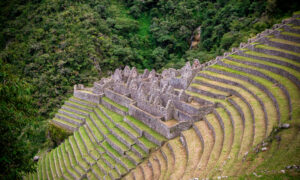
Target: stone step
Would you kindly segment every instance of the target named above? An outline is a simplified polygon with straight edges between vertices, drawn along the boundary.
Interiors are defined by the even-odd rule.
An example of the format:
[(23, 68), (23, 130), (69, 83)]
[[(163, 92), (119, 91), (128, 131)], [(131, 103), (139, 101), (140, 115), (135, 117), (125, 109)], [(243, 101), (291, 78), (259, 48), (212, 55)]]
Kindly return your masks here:
[(115, 135), (109, 134), (106, 139), (109, 144), (117, 151), (122, 155), (126, 153), (125, 152), (129, 150), (129, 148), (114, 136)]
[(124, 121), (128, 123), (128, 125), (129, 125), (134, 129), (141, 135), (144, 134), (147, 139), (148, 139), (159, 146), (162, 146), (163, 144), (166, 140), (166, 138), (161, 135), (146, 125), (142, 122), (138, 120), (131, 116), (126, 116), (125, 118), (124, 116)]
[(199, 177), (200, 177), (205, 170), (208, 162), (210, 158), (211, 152), (214, 146), (215, 138), (213, 135), (213, 133), (209, 127), (207, 122), (205, 121), (199, 121), (194, 124), (199, 130), (201, 132), (204, 142), (204, 146), (203, 155), (202, 153), (201, 159), (198, 165), (196, 166), (198, 167), (195, 171), (194, 176)]
[(74, 151), (74, 154), (77, 162), (84, 171), (87, 172), (90, 168), (89, 164), (88, 164), (83, 156), (82, 156), (80, 151), (76, 143), (74, 136), (70, 136), (69, 140), (71, 149)]
[(79, 108), (73, 107), (75, 106), (63, 105), (61, 109), (67, 110), (68, 111), (73, 112), (77, 114), (79, 114), (83, 116), (88, 116), (89, 112), (90, 111), (86, 111)]
[(75, 142), (83, 159), (91, 166), (95, 164), (96, 162), (96, 161), (88, 152), (88, 150), (87, 150), (83, 140), (82, 139), (78, 131), (76, 131), (75, 133), (74, 131), (74, 136)]
[(297, 71), (300, 71), (300, 63), (295, 62), (295, 61), (284, 58), (281, 58), (277, 56), (267, 55), (269, 54), (259, 53), (254, 51), (246, 50), (248, 51), (239, 52), (235, 55), (237, 55), (249, 58), (259, 60), (262, 64), (265, 60), (265, 62), (272, 63), (290, 68)]
[[(276, 85), (275, 87), (271, 87), (267, 88), (270, 90), (277, 89), (281, 92), (279, 93), (273, 93), (277, 95), (277, 99), (282, 99), (283, 101), (287, 100), (286, 104), (285, 105), (286, 106), (281, 109), (286, 109), (287, 106), (288, 108), (289, 113), (287, 114), (285, 113), (280, 115), (284, 115), (287, 117), (280, 117), (284, 120), (286, 119), (284, 118), (290, 119), (290, 113), (292, 108), (290, 94), (289, 96), (289, 91), (286, 89), (290, 87), (288, 86), (284, 86), (283, 83), (287, 83), (290, 81), (283, 80), (282, 77), (277, 75), (277, 74), (269, 72), (266, 72), (260, 69), (254, 68), (249, 67), (251, 66), (246, 66), (241, 64), (230, 62), (227, 61), (227, 62), (223, 64), (225, 67), (241, 71), (245, 71), (249, 74), (253, 76), (253, 75), (257, 77), (263, 78), (266, 82), (263, 83), (273, 83), (273, 86)], [(279, 96), (279, 94), (283, 94), (283, 97)], [(289, 84), (292, 86), (295, 86), (291, 84)], [(278, 104), (282, 106), (283, 104)], [(272, 76), (272, 77), (270, 76), (271, 74)]]
[(112, 111), (113, 111), (124, 116), (128, 114), (128, 108), (125, 107), (118, 104), (112, 100), (106, 97), (103, 97), (101, 101), (101, 102), (104, 106)]
[(84, 122), (82, 120), (74, 118), (65, 114), (63, 114), (59, 112), (60, 113), (56, 113), (55, 116), (57, 118), (68, 122), (77, 126), (81, 126)]
[[(70, 143), (68, 138), (66, 141), (65, 139), (65, 144), (64, 144), (66, 152), (67, 152), (69, 157), (71, 166), (73, 167), (76, 172), (82, 176), (84, 176), (85, 172), (84, 168), (80, 167), (85, 165), (81, 165), (77, 162), (80, 161), (82, 162), (85, 161), (80, 158), (82, 157), (76, 157), (74, 153)], [(81, 164), (85, 164), (86, 170), (88, 165), (84, 163)]]
[[(188, 153), (183, 145), (180, 140), (180, 137), (176, 137), (178, 138), (173, 139), (170, 141), (168, 143), (173, 150), (175, 162), (174, 170), (170, 177), (170, 179), (174, 179), (177, 178), (182, 179), (183, 176), (186, 169), (188, 158)], [(185, 145), (185, 140), (184, 143)]]
[(57, 155), (62, 172), (63, 176), (63, 177), (67, 177), (67, 179), (80, 179), (80, 178), (79, 174), (75, 173), (74, 175), (73, 171), (69, 171), (69, 169), (67, 169), (66, 165), (66, 161), (63, 156), (62, 154), (61, 147), (63, 146), (58, 146), (56, 152), (57, 150)]
[(263, 62), (259, 60), (251, 58), (249, 58), (241, 56), (233, 56), (231, 57), (227, 57), (227, 59), (233, 61), (244, 64), (249, 65), (252, 67), (256, 67), (260, 70), (261, 69), (268, 71), (278, 74), (288, 79), (294, 83), (300, 90), (300, 79), (299, 81), (300, 76), (300, 72), (296, 70), (289, 68), (285, 66), (279, 65), (273, 63)]
[(111, 147), (111, 146), (108, 142), (104, 141), (102, 144), (102, 145), (104, 148), (107, 154), (117, 162), (127, 169), (128, 171), (132, 169), (133, 167), (134, 169), (134, 165), (129, 159), (124, 156), (123, 156), (116, 151), (116, 150)]
[(201, 141), (194, 129), (195, 128), (191, 128), (191, 129), (182, 132), (182, 137), (183, 135), (185, 139), (188, 152), (188, 156), (186, 168), (183, 176), (182, 179), (191, 179), (193, 176), (193, 172), (195, 168), (196, 170), (198, 162), (201, 158), (202, 153), (203, 149)]
[(87, 106), (70, 100), (67, 101), (66, 100), (64, 105), (70, 106), (75, 108), (83, 110), (83, 111), (92, 112), (93, 107)]
[(265, 45), (276, 48), (289, 51), (294, 52), (296, 53), (300, 51), (300, 43), (295, 42), (286, 40), (283, 39), (270, 37), (271, 38), (264, 37), (266, 38), (261, 38), (258, 42)]
[(84, 122), (86, 117), (86, 116), (79, 114), (75, 112), (64, 109), (60, 109), (58, 112), (65, 115), (75, 119), (81, 120), (79, 121)]
[(86, 120), (85, 126), (86, 124), (86, 126), (89, 130), (93, 137), (97, 143), (101, 143), (104, 139), (104, 136), (100, 133), (98, 129), (91, 119), (88, 117)]
[(73, 178), (82, 179), (80, 178), (84, 175), (77, 172), (74, 166), (72, 166), (71, 161), (65, 148), (65, 143), (64, 143), (59, 147), (61, 147), (60, 150), (61, 150), (62, 158), (63, 158), (65, 163), (66, 169), (67, 170), (69, 174), (71, 174)]
[(96, 107), (97, 103), (95, 103), (81, 99), (76, 97), (72, 96), (69, 100), (80, 104), (84, 106), (91, 107)]
[(80, 127), (78, 131), (81, 139), (82, 139), (82, 141), (86, 149), (88, 154), (96, 161), (99, 159), (100, 155), (98, 151), (97, 151), (95, 146), (89, 137), (84, 127)]
[(71, 131), (72, 132), (77, 130), (78, 128), (79, 127), (75, 125), (63, 120), (57, 118), (53, 118), (51, 121), (51, 123), (55, 125), (56, 126), (60, 127), (67, 130), (67, 131)]

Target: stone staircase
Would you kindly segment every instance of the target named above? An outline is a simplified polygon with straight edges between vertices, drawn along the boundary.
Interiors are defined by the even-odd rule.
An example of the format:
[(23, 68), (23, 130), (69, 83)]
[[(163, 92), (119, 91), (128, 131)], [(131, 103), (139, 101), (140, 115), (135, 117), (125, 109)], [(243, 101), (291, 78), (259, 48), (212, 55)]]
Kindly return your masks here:
[[(300, 15), (296, 15), (291, 18), (258, 35), (246, 44), (241, 44), (239, 49), (233, 49), (232, 53), (227, 53), (223, 56), (202, 65), (194, 63), (192, 67), (187, 65), (179, 71), (171, 69), (164, 71), (160, 77), (154, 72), (145, 71), (143, 75), (136, 75), (134, 70), (126, 69), (121, 73), (118, 69), (111, 79), (104, 79), (94, 85), (94, 89), (88, 89), (81, 87), (74, 90), (74, 97), (68, 99), (50, 123), (74, 133), (60, 145), (45, 155), (39, 160), (36, 173), (28, 174), (24, 179), (142, 179), (181, 179), (202, 178), (224, 176), (234, 176), (238, 174), (243, 160), (252, 149), (270, 135), (273, 128), (281, 123), (300, 120)], [(166, 74), (173, 76), (170, 79)]]

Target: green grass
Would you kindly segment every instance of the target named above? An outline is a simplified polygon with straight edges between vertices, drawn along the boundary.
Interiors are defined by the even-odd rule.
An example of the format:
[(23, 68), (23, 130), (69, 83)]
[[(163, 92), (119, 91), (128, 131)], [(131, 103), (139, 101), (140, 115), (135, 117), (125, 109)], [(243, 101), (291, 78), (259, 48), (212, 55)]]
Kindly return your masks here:
[(107, 115), (111, 117), (111, 119), (115, 122), (123, 122), (123, 116), (115, 112), (110, 110), (104, 106), (100, 104), (97, 106), (104, 111)]
[(112, 105), (125, 112), (128, 112), (128, 108), (125, 107), (119, 104), (118, 104), (110, 99), (106, 97), (102, 97), (102, 101), (103, 100), (108, 103)]
[(289, 32), (283, 32), (280, 34), (291, 36), (300, 37), (300, 34)]
[(265, 54), (266, 53), (261, 53), (253, 51), (248, 50), (243, 52), (246, 54), (247, 54), (255, 56), (269, 58), (285, 62), (292, 64), (296, 66), (300, 67), (300, 63), (289, 59), (287, 58), (282, 57), (273, 55)]
[(96, 137), (98, 141), (103, 141), (104, 137), (103, 136), (99, 131), (95, 125), (93, 123), (90, 118), (86, 118), (86, 123), (91, 129), (95, 137), (95, 139)]
[(63, 176), (62, 175), (62, 174), (59, 162), (59, 158), (57, 156), (57, 148), (53, 150), (53, 156), (54, 162), (56, 169), (56, 171), (59, 177)]
[(98, 120), (98, 117), (94, 114), (96, 113), (91, 113), (90, 115), (93, 120), (94, 118), (94, 121), (100, 131), (104, 134), (109, 134), (110, 132), (107, 128), (102, 122), (99, 118)]
[(106, 117), (106, 116), (100, 109), (96, 108), (94, 109), (98, 116), (100, 116), (100, 117), (105, 123), (109, 128), (114, 128), (115, 126), (116, 125), (112, 122), (111, 121), (110, 119)]
[(131, 134), (135, 137), (137, 137), (135, 138), (139, 137), (138, 131), (137, 133), (130, 125), (129, 125), (125, 122), (119, 122), (119, 125), (123, 127), (125, 129)]
[(111, 169), (111, 171), (110, 172), (113, 177), (113, 179), (118, 179), (120, 176), (116, 170), (117, 169)]
[(43, 178), (47, 179), (47, 173), (46, 162), (47, 156), (44, 156), (42, 160), (42, 173), (43, 171), (42, 175), (43, 173)]
[(115, 149), (111, 147), (109, 143), (107, 141), (103, 141), (105, 142), (102, 142), (103, 147), (107, 150), (105, 151), (108, 151), (112, 154), (117, 158), (121, 158), (122, 157)]
[(142, 144), (144, 144), (148, 149), (152, 150), (150, 149), (153, 149), (157, 147), (157, 145), (147, 139), (147, 138), (143, 136), (138, 139)]
[(111, 142), (112, 142), (122, 149), (123, 151), (127, 151), (128, 149), (129, 148), (125, 145), (114, 136), (115, 135), (110, 134), (110, 136), (109, 134), (107, 138), (111, 140)]
[[(300, 108), (299, 110), (300, 105), (300, 101), (296, 101), (300, 99), (300, 97), (299, 90), (296, 85), (287, 78), (284, 77), (279, 75), (279, 74), (268, 71), (263, 69), (259, 69), (251, 66), (246, 65), (248, 66), (242, 65), (244, 64), (229, 62), (233, 64), (233, 65), (237, 65), (242, 67), (246, 67), (260, 71), (260, 72), (270, 76), (276, 80), (284, 86), (288, 91), (290, 95), (292, 103), (293, 108), (292, 113), (292, 118), (294, 118), (298, 116), (299, 113), (300, 115)], [(283, 112), (283, 117), (280, 121), (285, 122), (288, 118), (288, 112), (287, 100), (285, 96), (280, 96), (278, 92), (277, 94), (273, 94), (279, 99), (279, 102), (284, 102), (282, 103), (283, 104), (279, 103), (279, 106), (282, 106)], [(275, 89), (274, 85), (273, 88), (271, 87), (268, 88)]]
[(53, 177), (54, 179), (57, 175), (56, 176), (56, 171), (53, 160), (55, 160), (53, 158), (53, 154), (51, 151), (49, 154), (49, 162), (50, 166), (53, 171)]
[(78, 147), (80, 150), (82, 154), (89, 163), (90, 164), (94, 163), (95, 160), (90, 156), (83, 142), (83, 141), (80, 136), (78, 131), (77, 130), (74, 134), (75, 141), (77, 142)]
[(115, 127), (111, 129), (123, 139), (130, 144), (134, 144), (136, 142), (132, 139), (126, 134), (118, 128), (116, 127)]
[(131, 151), (128, 151), (126, 152), (127, 156), (131, 157), (135, 162), (139, 163), (143, 160), (139, 158), (135, 153)]
[(73, 168), (70, 162), (70, 160), (65, 149), (65, 143), (64, 143), (60, 145), (62, 154), (62, 158), (64, 159), (66, 164), (65, 163), (66, 168), (78, 177), (80, 177), (80, 176)]
[(85, 143), (87, 147), (88, 153), (92, 155), (98, 159), (100, 155), (99, 154), (97, 150), (96, 150), (94, 145), (91, 141), (84, 127), (80, 127), (79, 129), (79, 133), (81, 134), (83, 139), (82, 139)]
[(275, 38), (271, 38), (268, 40), (275, 42), (281, 43), (294, 46), (300, 47), (300, 43), (297, 43), (295, 42), (282, 39)]
[(140, 147), (136, 144), (135, 145), (134, 143), (133, 148), (143, 156), (141, 157), (146, 157), (147, 155), (147, 153)]
[(78, 119), (72, 117), (61, 113), (55, 113), (58, 115), (72, 120), (79, 123), (82, 123), (82, 121)]
[(78, 106), (83, 108), (84, 109), (88, 109), (92, 110), (92, 107), (82, 104), (69, 100), (65, 102), (67, 103), (71, 103), (67, 105), (72, 106), (70, 104)]
[[(93, 105), (97, 105), (97, 103), (95, 103), (81, 99), (73, 96), (69, 99), (72, 99), (83, 102), (87, 104)], [(85, 92), (87, 92), (86, 90)]]
[[(86, 111), (82, 109), (76, 108), (76, 107), (65, 104), (64, 106), (70, 109), (72, 109), (83, 113), (87, 113), (88, 115), (89, 111)], [(66, 109), (61, 109), (64, 110)], [(82, 116), (83, 116), (83, 115), (82, 114)], [(84, 115), (84, 117), (85, 117), (85, 116)]]
[[(84, 172), (84, 170), (77, 164), (76, 159), (74, 155), (74, 153), (70, 144), (69, 140), (68, 138), (65, 142), (65, 147), (66, 153), (67, 151), (70, 156), (70, 162), (73, 166), (75, 168), (81, 173), (79, 174), (83, 174)], [(82, 161), (84, 165), (84, 167), (85, 167), (89, 166), (84, 162), (81, 158), (81, 156), (77, 156), (77, 157), (80, 161), (81, 159)]]
[(265, 45), (259, 44), (261, 45), (257, 45), (254, 47), (264, 49), (277, 51), (293, 55), (298, 56), (300, 56), (300, 53), (298, 53), (291, 51), (283, 49), (278, 48), (271, 46)]
[[(102, 158), (111, 164), (111, 165), (115, 166), (116, 162), (116, 161), (107, 154), (103, 154), (102, 157)], [(107, 169), (105, 166), (105, 170), (109, 171), (109, 166), (107, 166)]]
[(64, 109), (61, 108), (60, 111), (67, 112), (65, 113), (73, 114), (82, 118), (86, 118), (86, 116), (79, 114), (75, 112)]
[[(68, 122), (61, 119), (55, 118), (53, 118), (53, 121), (56, 121), (71, 127), (76, 128), (78, 127), (74, 124)], [(57, 125), (53, 122), (55, 126), (60, 126), (58, 125)]]
[(69, 140), (70, 142), (73, 146), (70, 146), (74, 152), (75, 157), (77, 158), (78, 162), (79, 163), (80, 163), (86, 170), (89, 166), (85, 160), (83, 159), (77, 146), (75, 140), (74, 136), (70, 136)]
[(66, 169), (63, 157), (62, 158), (61, 149), (60, 151), (61, 146), (57, 147), (59, 148), (56, 148), (57, 155), (59, 163), (61, 166), (60, 165), (62, 172), (62, 174), (68, 178), (68, 179), (72, 179), (73, 178)]
[(248, 77), (253, 80), (263, 85), (276, 97), (279, 107), (281, 114), (281, 119), (282, 121), (286, 121), (288, 118), (288, 109), (285, 107), (288, 107), (288, 102), (280, 88), (276, 86), (274, 86), (274, 84), (269, 81), (264, 79), (257, 76), (252, 75), (247, 73), (235, 70), (218, 65), (210, 66), (219, 70), (226, 71), (231, 73), (238, 74)]
[(142, 122), (138, 120), (131, 116), (126, 116), (127, 119), (132, 123), (142, 130), (145, 131), (155, 138), (160, 141), (164, 141), (167, 139), (161, 135), (146, 125)]
[(97, 174), (98, 177), (104, 177), (105, 175), (98, 166), (96, 163), (93, 167), (92, 165), (92, 170), (93, 170), (95, 174)]
[(122, 174), (126, 174), (127, 172), (127, 171), (121, 164), (117, 163), (116, 166), (116, 167), (120, 172)]
[[(273, 67), (275, 67), (286, 71), (287, 72), (288, 72), (293, 75), (299, 79), (300, 79), (300, 72), (297, 71), (293, 69), (286, 66), (281, 65), (270, 62), (259, 60), (252, 58), (250, 58), (242, 56), (234, 55), (232, 55), (230, 56), (236, 59), (244, 61), (248, 61), (256, 63), (258, 63), (266, 65)], [(261, 68), (256, 68), (259, 69)]]

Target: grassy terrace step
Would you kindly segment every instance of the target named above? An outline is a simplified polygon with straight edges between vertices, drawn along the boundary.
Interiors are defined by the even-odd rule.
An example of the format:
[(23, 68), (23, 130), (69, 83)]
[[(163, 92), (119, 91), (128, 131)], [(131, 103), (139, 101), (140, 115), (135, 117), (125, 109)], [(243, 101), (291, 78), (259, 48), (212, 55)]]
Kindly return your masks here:
[(226, 151), (229, 151), (223, 148), (224, 142), (224, 133), (220, 124), (217, 118), (214, 114), (210, 114), (206, 116), (207, 120), (212, 126), (214, 130), (216, 136), (215, 137), (215, 144), (211, 153), (211, 156), (209, 161), (207, 165), (207, 172), (206, 170), (203, 174), (203, 177), (206, 177), (209, 171), (210, 170), (215, 167), (215, 166), (221, 155), (221, 153), (226, 153)]
[(107, 97), (102, 97), (102, 100), (112, 105), (125, 112), (128, 112), (128, 108), (117, 103)]
[(281, 34), (295, 37), (300, 38), (300, 34), (296, 33), (288, 32), (284, 31), (286, 32), (281, 32)]
[(53, 154), (51, 151), (48, 155), (49, 157), (49, 162), (50, 168), (52, 171), (52, 176), (55, 180), (56, 179), (58, 178), (54, 163)]
[(94, 166), (93, 165), (91, 169), (93, 173), (97, 178), (98, 179), (100, 179), (104, 177), (105, 175), (98, 166), (96, 163)]
[(70, 100), (75, 102), (80, 103), (86, 106), (94, 107), (98, 104), (96, 103), (95, 103), (81, 99), (73, 96), (70, 98)]
[(90, 131), (93, 135), (93, 136), (97, 142), (98, 143), (103, 141), (104, 140), (104, 136), (100, 133), (98, 129), (95, 125), (90, 118), (86, 118), (86, 124)]
[(79, 178), (80, 178), (81, 174), (79, 173), (74, 169), (73, 168), (70, 161), (69, 157), (65, 148), (65, 143), (63, 143), (60, 147), (63, 159), (64, 159), (66, 168), (69, 172)]
[(90, 111), (91, 112), (93, 108), (94, 107), (91, 107), (86, 105), (80, 104), (80, 103), (69, 100), (65, 102), (65, 105), (71, 106), (77, 108), (78, 108), (85, 111)]
[(81, 120), (81, 121), (85, 119), (87, 117), (84, 115), (80, 114), (76, 112), (70, 111), (66, 109), (62, 109), (62, 107), (59, 111), (59, 113), (64, 113), (64, 114), (73, 118), (75, 118)]
[[(107, 159), (110, 160), (107, 154), (104, 154), (102, 158), (100, 158), (97, 162), (97, 166), (101, 169), (103, 173), (108, 174), (108, 172), (112, 169), (107, 165), (106, 161), (105, 163), (106, 159)], [(105, 158), (105, 161), (104, 161), (103, 158), (104, 160)], [(111, 163), (113, 163), (112, 161)]]
[(131, 169), (135, 167), (135, 165), (128, 159), (120, 154), (114, 149), (111, 146), (107, 141), (104, 141), (102, 144), (102, 145), (108, 154), (115, 157), (116, 158), (118, 158), (122, 163), (123, 164), (125, 165), (127, 169)]
[(77, 108), (73, 106), (67, 105), (66, 104), (62, 106), (62, 109), (67, 110), (71, 112), (76, 112), (74, 113), (79, 114), (85, 117), (89, 114), (89, 111), (87, 111)]
[(60, 151), (61, 146), (60, 146), (56, 148), (56, 151), (60, 167), (62, 172), (62, 176), (68, 179), (72, 179), (75, 177), (72, 177), (71, 173), (70, 175), (66, 168), (63, 157), (62, 158), (61, 149)]
[[(274, 84), (264, 79), (262, 80), (256, 76), (251, 75), (251, 77), (257, 77), (256, 81), (261, 80), (262, 84), (264, 84), (274, 94), (279, 103), (279, 107), (281, 110), (281, 120), (284, 121), (288, 120), (289, 118), (289, 109), (286, 107), (289, 107), (288, 103), (288, 99), (280, 88), (276, 86), (274, 86)], [(262, 73), (270, 76), (274, 79), (276, 80), (283, 85), (285, 85), (283, 86), (289, 90), (287, 91), (296, 95), (297, 94), (298, 94), (297, 90), (298, 90), (293, 83), (288, 80), (288, 79), (284, 77), (266, 70), (255, 68), (251, 66), (246, 66), (242, 64), (234, 62), (228, 61), (224, 61), (228, 64), (235, 65), (241, 67), (246, 67), (252, 69), (254, 69)], [(292, 94), (289, 95), (292, 97), (294, 97), (290, 95)]]
[(300, 68), (300, 62), (295, 61), (290, 59), (278, 56), (268, 54), (259, 52), (253, 51), (247, 49), (243, 51), (243, 53), (251, 55), (265, 58), (269, 58), (280, 61), (288, 63), (293, 65), (299, 68)]
[(284, 66), (269, 62), (258, 60), (254, 58), (250, 58), (236, 55), (231, 55), (231, 57), (233, 57), (235, 59), (243, 61), (247, 61), (261, 64), (268, 65), (268, 66), (278, 68), (286, 71), (287, 72), (288, 72), (293, 75), (297, 78), (300, 79), (300, 72), (291, 68)]
[(276, 38), (269, 38), (269, 41), (276, 42), (289, 45), (300, 47), (300, 43), (295, 42), (282, 39)]
[[(229, 98), (233, 100), (241, 107), (241, 108), (245, 116), (245, 128), (244, 135), (246, 137), (243, 141), (243, 145), (241, 151), (242, 154), (246, 152), (251, 148), (253, 144), (253, 140), (255, 136), (253, 127), (253, 120), (251, 116), (251, 112), (249, 108), (245, 102), (240, 98), (235, 96), (233, 96)], [(218, 94), (222, 93), (222, 91), (212, 88), (207, 87), (207, 89), (209, 92)], [(196, 88), (200, 88), (203, 86), (200, 86)]]
[(56, 117), (65, 121), (68, 121), (64, 119), (70, 119), (68, 120), (72, 121), (73, 124), (78, 124), (78, 125), (83, 123), (82, 120), (74, 118), (65, 114), (63, 114), (59, 112), (57, 113), (56, 113), (55, 117), (56, 115)]
[(75, 152), (74, 153), (76, 160), (78, 163), (85, 171), (89, 169), (89, 165), (87, 163), (83, 158), (81, 155), (81, 154), (76, 144), (74, 136), (70, 136), (69, 140), (71, 149)]
[[(217, 177), (216, 176), (219, 172), (218, 170), (223, 167), (223, 165), (226, 161), (230, 153), (234, 153), (231, 148), (233, 147), (234, 135), (235, 135), (233, 131), (234, 131), (233, 126), (231, 123), (230, 117), (229, 116), (225, 110), (221, 108), (217, 108), (216, 110), (222, 119), (224, 124), (224, 139), (222, 153), (220, 157), (219, 156), (219, 160), (214, 166), (215, 168), (210, 170), (210, 172), (208, 172), (208, 177), (213, 176)], [(216, 128), (215, 129), (216, 131)]]
[(147, 156), (147, 154), (141, 147), (136, 144), (135, 143), (132, 147), (132, 150), (136, 152), (136, 154), (139, 154), (141, 159), (142, 158), (143, 158)]
[(49, 176), (48, 175), (46, 167), (46, 160), (47, 156), (44, 156), (42, 159), (41, 163), (42, 165), (42, 172), (43, 178), (48, 179)]
[(258, 44), (260, 45), (255, 45), (255, 48), (257, 48), (271, 50), (277, 51), (288, 54), (300, 57), (300, 53), (299, 53), (292, 51), (282, 49), (275, 47), (262, 44)]
[(50, 164), (50, 158), (49, 154), (47, 154), (45, 162), (46, 166), (46, 170), (48, 174), (49, 179), (53, 179), (54, 177), (54, 175), (51, 169)]
[(69, 122), (63, 120), (55, 117), (55, 118), (52, 119), (52, 123), (56, 124), (54, 125), (63, 126), (68, 126), (73, 129), (74, 129), (74, 130), (78, 128), (78, 126)]
[(187, 164), (188, 159), (186, 150), (185, 149), (181, 143), (179, 139), (179, 137), (178, 137), (174, 139), (173, 139), (168, 142), (172, 148), (174, 152), (175, 156), (175, 165), (174, 170), (170, 177), (170, 179), (177, 179), (177, 178), (181, 179), (185, 171)]
[(174, 169), (175, 163), (175, 159), (173, 158), (171, 150), (167, 147), (167, 143), (165, 143), (163, 147), (161, 149), (162, 156), (165, 156), (166, 159), (167, 169), (164, 175), (163, 179), (169, 179), (170, 176)]
[[(235, 91), (245, 98), (252, 108), (254, 113), (255, 123), (254, 122), (255, 127), (254, 131), (255, 135), (255, 140), (254, 144), (256, 144), (262, 140), (265, 137), (267, 128), (268, 128), (267, 125), (266, 120), (268, 120), (264, 118), (264, 114), (263, 109), (259, 102), (258, 101), (253, 95), (241, 88), (235, 86), (229, 85), (225, 84), (227, 83), (222, 83), (209, 80), (202, 77), (197, 77), (194, 79), (200, 80), (207, 83), (230, 89)], [(247, 126), (247, 122), (245, 127), (249, 128), (251, 127)], [(249, 125), (250, 125), (254, 123), (249, 123)]]
[(159, 141), (164, 142), (162, 141), (166, 141), (166, 138), (161, 135), (146, 125), (140, 121), (131, 116), (126, 116), (126, 120), (141, 130), (149, 134)]
[[(120, 148), (121, 151), (124, 152), (128, 151), (129, 149), (128, 147), (119, 140), (114, 135), (110, 134), (107, 136), (107, 139), (109, 143), (113, 143), (115, 145)], [(112, 144), (110, 145), (114, 146)]]
[(132, 162), (136, 165), (140, 163), (142, 160), (141, 158), (136, 155), (133, 151), (128, 151), (127, 150), (126, 155), (128, 158), (128, 159), (132, 160), (130, 161)]
[(235, 74), (239, 74), (249, 78), (263, 85), (274, 95), (278, 102), (280, 112), (281, 116), (281, 121), (285, 121), (289, 119), (288, 117), (289, 113), (288, 107), (288, 103), (286, 98), (285, 97), (285, 96), (279, 87), (275, 86), (274, 85), (273, 83), (257, 76), (252, 75), (247, 73), (235, 70), (218, 65), (215, 65), (210, 68), (214, 68), (223, 71)]
[(102, 154), (105, 153), (105, 149), (100, 145), (98, 145), (102, 142), (97, 142), (95, 138), (89, 129), (87, 125), (85, 125), (83, 126), (91, 142), (95, 149), (98, 153), (98, 154)]
[(83, 160), (84, 158), (88, 163), (89, 164), (91, 165), (95, 163), (95, 161), (88, 152), (88, 151), (85, 146), (83, 140), (82, 140), (80, 135), (78, 131), (77, 131), (75, 132), (74, 133), (74, 138), (79, 150), (80, 151), (82, 156), (83, 156)]
[[(242, 85), (254, 93), (261, 99), (265, 106), (265, 109), (267, 113), (268, 117), (268, 124), (267, 131), (268, 129), (267, 135), (271, 132), (272, 128), (276, 123), (277, 125), (277, 118), (276, 109), (272, 101), (265, 92), (250, 83), (247, 82), (239, 79), (223, 75), (209, 71), (204, 71), (201, 73), (206, 74), (215, 77), (227, 80), (238, 83)], [(228, 84), (228, 87), (232, 87), (230, 88), (234, 89), (239, 92), (243, 92), (237, 87), (232, 85), (230, 86)], [(219, 85), (224, 85), (224, 83), (219, 82)]]
[(214, 138), (211, 131), (208, 127), (205, 121), (199, 121), (194, 124), (199, 130), (201, 133), (203, 137), (204, 143), (204, 150), (199, 163), (197, 166), (197, 169), (195, 169), (194, 176), (194, 177), (198, 177), (202, 175), (202, 174), (205, 170), (210, 157), (210, 155), (214, 145)]
[[(140, 143), (149, 150), (149, 152), (157, 147), (158, 146), (149, 140), (144, 136), (143, 136), (139, 138), (137, 143)], [(145, 149), (144, 150), (145, 152)]]
[(238, 158), (239, 153), (241, 148), (243, 145), (244, 132), (243, 121), (239, 113), (235, 107), (227, 101), (223, 100), (219, 100), (211, 98), (206, 96), (191, 92), (187, 91), (187, 93), (193, 96), (201, 98), (212, 102), (216, 102), (220, 103), (225, 106), (232, 115), (234, 123), (234, 134), (235, 132), (234, 140), (230, 156), (234, 159)]
[[(67, 139), (64, 144), (66, 152), (67, 152), (69, 157), (70, 157), (70, 162), (75, 171), (79, 173), (81, 175), (83, 175), (85, 172), (83, 168), (77, 163), (74, 153), (70, 144), (69, 139)], [(87, 169), (88, 166), (81, 157), (77, 157), (77, 158), (79, 162), (81, 161), (83, 165), (81, 166), (83, 166)]]
[[(256, 69), (259, 71), (265, 74), (267, 74), (271, 76), (280, 83), (287, 89), (289, 93), (291, 98), (292, 108), (292, 113), (291, 115), (293, 120), (296, 116), (297, 118), (297, 113), (299, 112), (300, 102), (296, 100), (298, 99), (300, 95), (298, 91), (300, 91), (299, 90), (296, 85), (287, 78), (284, 77), (272, 72), (262, 69)], [(247, 67), (252, 69), (255, 68), (251, 66)], [(287, 109), (287, 105), (286, 107), (281, 107), (286, 109)], [(299, 78), (299, 75), (297, 75), (297, 78)], [(278, 95), (278, 99), (283, 97), (279, 97)], [(238, 64), (240, 66), (244, 66), (239, 64)], [(284, 118), (283, 121), (285, 120)], [(285, 98), (284, 100), (286, 100)], [(287, 115), (288, 117), (288, 114)]]
[(192, 128), (190, 129), (182, 132), (182, 134), (186, 140), (187, 145), (188, 153), (189, 156), (187, 161), (187, 165), (183, 176), (182, 179), (191, 179), (193, 174), (194, 169), (196, 169), (198, 163), (201, 157), (203, 148), (201, 142), (194, 129)]
[(99, 158), (100, 154), (98, 152), (96, 149), (96, 148), (91, 140), (88, 135), (84, 127), (80, 127), (78, 132), (79, 132), (80, 137), (82, 138), (83, 142), (87, 149), (88, 153), (88, 155), (89, 153), (94, 160), (100, 159)]
[(110, 131), (109, 130), (97, 116), (96, 114), (92, 112), (91, 114), (90, 112), (90, 117), (92, 121), (96, 126), (98, 130), (102, 135), (106, 135), (110, 134)]
[(53, 150), (53, 154), (54, 164), (57, 174), (58, 177), (62, 177), (62, 173), (60, 165), (58, 156), (57, 155), (57, 151), (56, 153), (57, 148)]

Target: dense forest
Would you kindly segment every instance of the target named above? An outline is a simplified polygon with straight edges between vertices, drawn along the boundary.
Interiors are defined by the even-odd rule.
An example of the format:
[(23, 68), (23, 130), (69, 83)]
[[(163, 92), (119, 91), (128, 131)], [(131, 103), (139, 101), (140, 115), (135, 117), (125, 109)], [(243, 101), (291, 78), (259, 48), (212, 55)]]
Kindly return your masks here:
[[(32, 171), (34, 164), (32, 158), (39, 150), (51, 148), (57, 144), (51, 141), (47, 121), (71, 94), (73, 85), (80, 83), (88, 85), (102, 76), (109, 75), (115, 68), (121, 68), (126, 65), (135, 66), (139, 69), (154, 69), (159, 70), (170, 67), (179, 68), (186, 62), (196, 58), (203, 62), (210, 60), (267, 28), (292, 14), (292, 12), (300, 9), (299, 1), (283, 0), (184, 0), (126, 0), (120, 1), (112, 0), (4, 0), (0, 2), (0, 91), (1, 147), (1, 156), (0, 160), (1, 168), (0, 179), (13, 179), (20, 178), (23, 172)], [(198, 27), (201, 27), (201, 38), (196, 47), (190, 48), (191, 38)]]

